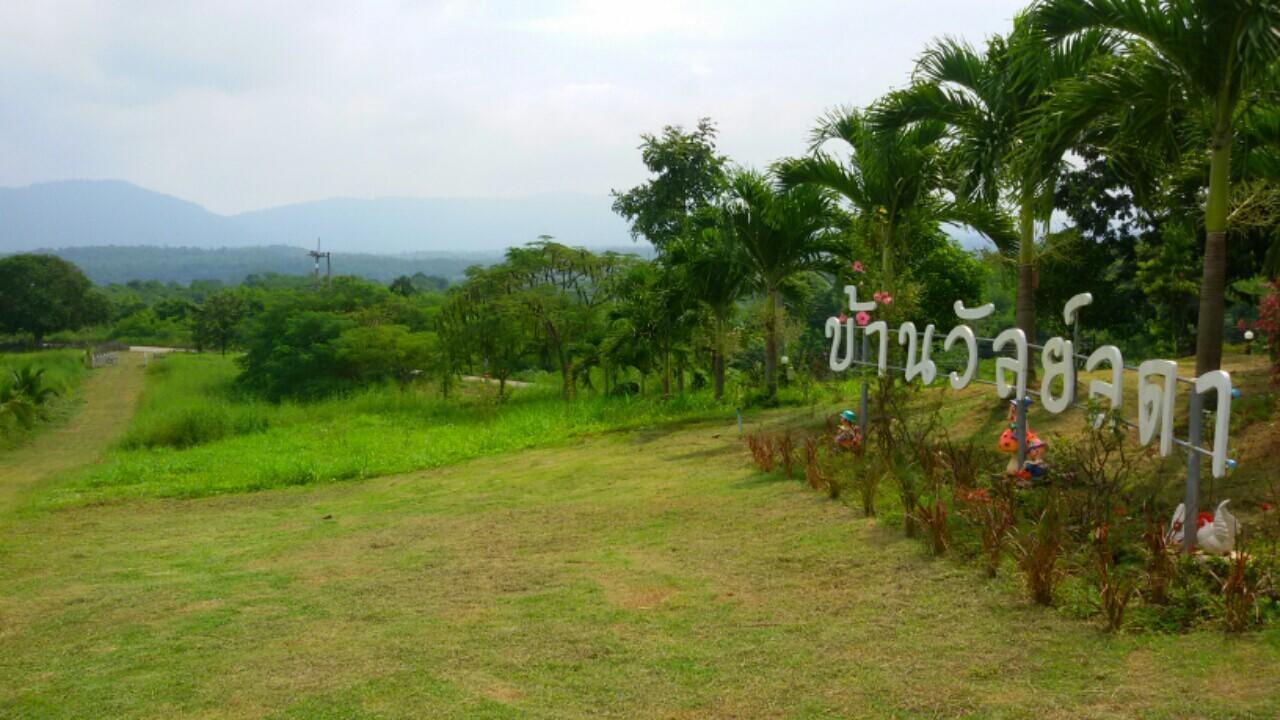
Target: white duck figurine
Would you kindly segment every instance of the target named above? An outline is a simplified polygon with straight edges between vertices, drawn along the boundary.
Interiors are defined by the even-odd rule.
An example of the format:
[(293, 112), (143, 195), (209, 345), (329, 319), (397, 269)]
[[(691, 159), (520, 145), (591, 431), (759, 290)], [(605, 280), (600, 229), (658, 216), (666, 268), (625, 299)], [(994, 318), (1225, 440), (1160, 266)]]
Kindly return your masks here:
[[(1232, 551), (1239, 526), (1238, 520), (1226, 508), (1230, 500), (1224, 500), (1217, 507), (1213, 515), (1206, 512), (1199, 512), (1197, 520), (1196, 543), (1204, 552), (1215, 555), (1227, 555)], [(1170, 545), (1179, 546), (1183, 543), (1183, 530), (1185, 518), (1185, 504), (1179, 504), (1175, 511), (1167, 535)]]

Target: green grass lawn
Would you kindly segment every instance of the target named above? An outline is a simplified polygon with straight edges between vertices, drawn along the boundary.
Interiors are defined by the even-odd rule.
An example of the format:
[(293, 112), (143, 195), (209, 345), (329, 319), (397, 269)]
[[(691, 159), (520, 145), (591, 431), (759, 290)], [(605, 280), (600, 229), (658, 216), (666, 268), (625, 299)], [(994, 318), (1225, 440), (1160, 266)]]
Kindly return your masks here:
[[(540, 448), (518, 449), (407, 474), (190, 499), (113, 497), (112, 504), (48, 507), (44, 501), (75, 463), (112, 465), (134, 450), (101, 452), (131, 428), (99, 412), (75, 429), (94, 443), (69, 460), (0, 456), (0, 483), (31, 480), (21, 514), (0, 512), (0, 717), (390, 718), (673, 717), (1275, 718), (1280, 709), (1280, 627), (1230, 638), (1218, 632), (1107, 635), (1094, 624), (1025, 603), (1009, 576), (987, 583), (975, 566), (927, 558), (920, 544), (802, 486), (754, 472), (731, 420), (688, 422), (577, 437)], [(114, 415), (127, 417), (142, 373), (130, 366), (90, 378), (86, 411), (112, 402)], [(750, 416), (754, 422), (791, 422), (794, 410)], [(69, 447), (68, 437), (50, 434), (42, 442)], [(228, 441), (270, 436), (272, 426)], [(61, 463), (32, 475), (28, 463)]]

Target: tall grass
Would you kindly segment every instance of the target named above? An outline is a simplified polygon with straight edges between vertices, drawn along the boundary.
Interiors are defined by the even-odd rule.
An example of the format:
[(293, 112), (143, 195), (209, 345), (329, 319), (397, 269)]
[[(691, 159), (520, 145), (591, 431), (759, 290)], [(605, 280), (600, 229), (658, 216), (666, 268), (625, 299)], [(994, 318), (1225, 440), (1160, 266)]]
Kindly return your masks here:
[(377, 387), (341, 397), (316, 402), (272, 404), (243, 395), (234, 387), (235, 365), (228, 359), (211, 355), (173, 356), (153, 366), (138, 410), (120, 444), (107, 461), (67, 484), (56, 495), (56, 504), (105, 501), (128, 497), (193, 497), (375, 476), (442, 466), (481, 456), (570, 441), (588, 434), (650, 425), (664, 420), (732, 415), (706, 392), (678, 396), (664, 402), (656, 398), (610, 398), (583, 396), (571, 404), (560, 399), (558, 387), (520, 388), (505, 403), (496, 403), (494, 387), (469, 385), (446, 401), (430, 388)]

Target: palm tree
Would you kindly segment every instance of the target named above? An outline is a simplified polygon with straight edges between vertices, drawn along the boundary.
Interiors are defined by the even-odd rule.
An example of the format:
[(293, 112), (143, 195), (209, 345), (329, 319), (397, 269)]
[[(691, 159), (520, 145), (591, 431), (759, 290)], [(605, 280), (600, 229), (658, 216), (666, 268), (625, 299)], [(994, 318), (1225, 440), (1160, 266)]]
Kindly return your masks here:
[[(1086, 121), (1119, 105), (1131, 124), (1151, 126), (1165, 121), (1169, 90), (1177, 88), (1208, 121), (1208, 193), (1204, 211), (1206, 238), (1197, 332), (1197, 375), (1220, 368), (1225, 308), (1226, 236), (1231, 188), (1231, 153), (1238, 107), (1251, 91), (1273, 80), (1280, 51), (1280, 5), (1271, 0), (1043, 0), (1031, 8), (1030, 23), (1050, 43), (1071, 42), (1086, 34), (1102, 32), (1124, 42), (1123, 61), (1110, 64), (1105, 71), (1069, 85), (1055, 107), (1058, 122), (1074, 120)], [(1151, 88), (1165, 88), (1165, 92), (1152, 92)]]
[[(900, 126), (877, 128), (863, 113), (847, 108), (828, 113), (813, 132), (810, 156), (780, 161), (774, 169), (784, 187), (813, 184), (837, 193), (852, 205), (870, 246), (881, 253), (881, 270), (887, 291), (895, 292), (895, 256), (908, 250), (914, 231), (946, 222), (968, 225), (991, 238), (1001, 248), (1011, 248), (1016, 239), (1005, 217), (993, 208), (977, 203), (951, 200), (946, 198), (943, 156), (939, 144), (948, 130), (941, 121), (927, 120)], [(821, 150), (829, 140), (841, 140), (852, 150), (849, 162), (842, 162)]]
[(781, 290), (785, 283), (803, 273), (831, 269), (834, 258), (846, 254), (847, 248), (839, 239), (840, 214), (832, 196), (824, 189), (809, 184), (781, 190), (765, 175), (752, 171), (738, 171), (729, 178), (729, 198), (723, 209), (722, 226), (740, 248), (754, 281), (765, 296), (766, 306), (765, 337), (765, 379), (768, 396), (776, 396), (779, 347), (782, 318)]
[(1109, 35), (1101, 32), (1084, 33), (1070, 42), (1050, 47), (1036, 41), (1027, 30), (1025, 17), (1018, 17), (1011, 35), (991, 37), (982, 53), (960, 40), (945, 37), (929, 47), (918, 62), (912, 87), (890, 94), (873, 112), (877, 126), (897, 128), (910, 123), (939, 122), (946, 126), (946, 142), (959, 199), (996, 208), (1003, 199), (1011, 200), (1017, 211), (1018, 285), (1015, 322), (1031, 339), (1035, 336), (1035, 222), (1047, 222), (1052, 208), (1052, 182), (1070, 145), (1063, 142), (1028, 157), (1019, 148), (1030, 140), (1024, 129), (1027, 118), (1050, 97), (1054, 81), (1082, 73), (1095, 58), (1110, 51)]
[(36, 369), (32, 366), (26, 366), (16, 370), (11, 370), (12, 383), (11, 387), (15, 393), (23, 396), (32, 404), (37, 406), (45, 404), (52, 397), (59, 396), (58, 390), (44, 383), (45, 368)]

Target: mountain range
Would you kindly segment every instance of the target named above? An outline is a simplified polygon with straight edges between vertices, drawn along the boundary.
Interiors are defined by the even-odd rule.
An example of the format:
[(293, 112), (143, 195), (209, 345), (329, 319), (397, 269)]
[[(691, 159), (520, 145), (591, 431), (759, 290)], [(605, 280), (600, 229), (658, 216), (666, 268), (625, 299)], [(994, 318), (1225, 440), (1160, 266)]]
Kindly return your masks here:
[(492, 252), (549, 235), (566, 244), (590, 247), (632, 246), (626, 222), (611, 211), (610, 197), (564, 194), (517, 198), (338, 198), (293, 204), (232, 215), (217, 214), (195, 203), (117, 180), (69, 180), (0, 189), (0, 253), (94, 246), (155, 246), (211, 249), (279, 245), (313, 248), (318, 240), (327, 251), (372, 253), (455, 252)]

